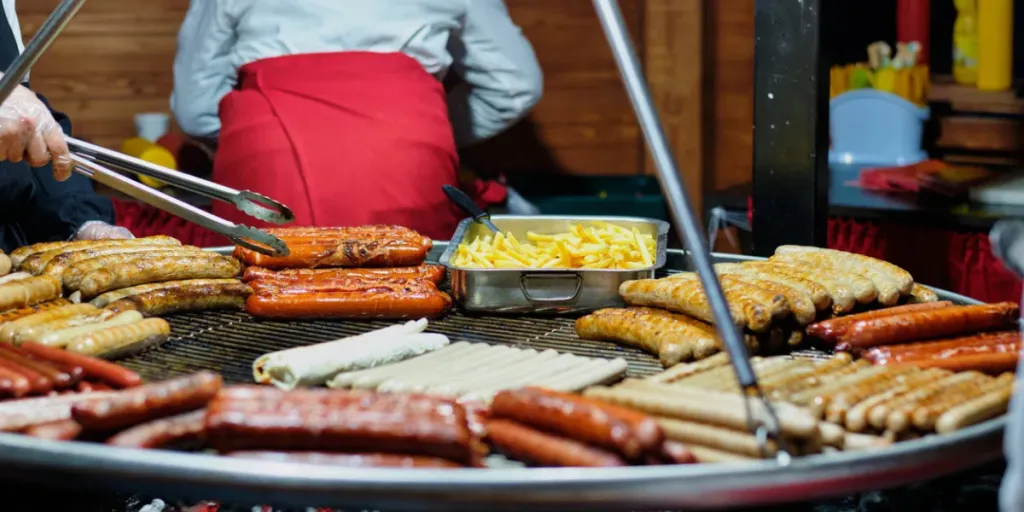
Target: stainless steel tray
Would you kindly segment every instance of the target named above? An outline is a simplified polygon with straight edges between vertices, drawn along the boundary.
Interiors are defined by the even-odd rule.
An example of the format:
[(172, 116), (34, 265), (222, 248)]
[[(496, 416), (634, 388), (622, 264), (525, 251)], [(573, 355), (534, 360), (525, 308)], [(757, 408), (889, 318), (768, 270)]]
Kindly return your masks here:
[(628, 270), (618, 269), (532, 269), (528, 270), (455, 267), (449, 263), (460, 243), (490, 232), (485, 226), (470, 219), (461, 222), (439, 261), (448, 268), (453, 299), (465, 311), (480, 313), (525, 314), (562, 314), (586, 312), (601, 308), (623, 305), (618, 293), (619, 284), (626, 281), (653, 277), (655, 270), (665, 265), (669, 224), (661, 220), (633, 217), (562, 216), (521, 216), (503, 215), (490, 218), (504, 232), (509, 232), (520, 240), (525, 240), (528, 231), (546, 234), (568, 232), (572, 225), (601, 221), (628, 228), (635, 228), (643, 234), (652, 235), (657, 243), (654, 266), (643, 269)]
[[(839, 453), (800, 458), (784, 469), (769, 461), (740, 464), (716, 464), (605, 469), (522, 469), (448, 470), (346, 469), (235, 460), (200, 454), (117, 449), (95, 444), (50, 442), (9, 434), (0, 434), (0, 479), (25, 479), (160, 496), (299, 506), (313, 505), (388, 510), (572, 510), (705, 509), (812, 500), (905, 485), (945, 475), (1000, 458), (1004, 417), (951, 434), (905, 442), (881, 451)], [(180, 350), (199, 361), (210, 360), (206, 352), (211, 335), (229, 337), (232, 330), (241, 330), (237, 343), (254, 339), (243, 324), (216, 326), (207, 318), (205, 331), (184, 336), (200, 340)], [(666, 265), (673, 270), (685, 270), (687, 258), (682, 251), (669, 250)], [(130, 365), (168, 365), (160, 353), (167, 345)], [(503, 322), (520, 330), (525, 323), (551, 324), (555, 321), (489, 318), (488, 323)], [(937, 290), (942, 298), (964, 303), (977, 302), (959, 295)], [(636, 357), (628, 356), (632, 371), (652, 371)], [(716, 254), (716, 262), (740, 261), (752, 258)], [(293, 325), (296, 335), (311, 331), (312, 327)], [(288, 324), (274, 324), (274, 333), (286, 333)], [(440, 243), (431, 257), (435, 259), (446, 244)]]

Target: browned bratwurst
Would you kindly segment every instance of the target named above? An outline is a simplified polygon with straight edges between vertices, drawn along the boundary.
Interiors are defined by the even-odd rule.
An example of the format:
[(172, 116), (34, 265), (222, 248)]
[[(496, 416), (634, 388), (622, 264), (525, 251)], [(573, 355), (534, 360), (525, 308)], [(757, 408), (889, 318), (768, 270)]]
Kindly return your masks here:
[(168, 286), (155, 287), (138, 293), (127, 295), (106, 304), (104, 308), (117, 312), (136, 309), (145, 316), (159, 316), (188, 311), (222, 309), (243, 310), (246, 298), (253, 292), (249, 286), (239, 281), (231, 279), (197, 279), (164, 283)]
[(492, 401), (490, 415), (491, 419), (508, 419), (617, 452), (631, 460), (660, 453), (664, 437), (661, 428), (653, 418), (637, 411), (573, 395), (537, 388), (524, 388), (499, 392)]
[(82, 279), (79, 289), (84, 298), (91, 298), (108, 291), (154, 282), (194, 279), (220, 279), (236, 277), (241, 271), (241, 264), (233, 258), (214, 254), (165, 256), (140, 259), (95, 270), (85, 275)]
[(177, 378), (120, 391), (112, 396), (75, 404), (71, 410), (72, 418), (88, 430), (101, 431), (108, 431), (126, 428), (145, 422), (202, 408), (217, 394), (222, 384), (222, 376), (209, 372), (200, 372), (189, 376)]
[(107, 440), (105, 444), (121, 447), (152, 449), (183, 442), (198, 441), (203, 439), (205, 435), (205, 410), (201, 409), (167, 418), (163, 418), (140, 424), (120, 432)]

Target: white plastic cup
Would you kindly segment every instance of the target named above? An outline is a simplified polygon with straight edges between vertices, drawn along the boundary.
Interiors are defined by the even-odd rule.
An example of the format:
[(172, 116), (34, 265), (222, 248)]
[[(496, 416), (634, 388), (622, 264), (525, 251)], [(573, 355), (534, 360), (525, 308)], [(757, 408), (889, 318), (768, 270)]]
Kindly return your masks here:
[(137, 132), (137, 136), (155, 143), (161, 137), (168, 133), (170, 126), (170, 116), (165, 113), (138, 113), (134, 117)]

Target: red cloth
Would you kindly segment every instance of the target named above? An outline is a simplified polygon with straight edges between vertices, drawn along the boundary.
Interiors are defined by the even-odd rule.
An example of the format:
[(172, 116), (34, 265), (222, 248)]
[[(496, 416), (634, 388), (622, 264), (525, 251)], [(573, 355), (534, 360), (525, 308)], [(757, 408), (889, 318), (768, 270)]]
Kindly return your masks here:
[(137, 237), (160, 235), (172, 236), (180, 240), (183, 244), (204, 247), (231, 245), (230, 239), (149, 205), (136, 202), (125, 201), (114, 199), (113, 203), (117, 225), (127, 228)]
[[(425, 71), (417, 61), (401, 53), (338, 52), (287, 56), (260, 60), (240, 68), (240, 87), (226, 96), (220, 104), (221, 129), (212, 179), (226, 186), (263, 193), (288, 205), (296, 213), (296, 225), (331, 226), (335, 225), (392, 224), (405, 225), (435, 239), (449, 239), (463, 214), (450, 204), (440, 187), (446, 184), (457, 185), (458, 158), (447, 113), (445, 92), (441, 83)], [(229, 205), (217, 203), (212, 212), (233, 222), (253, 222)]]

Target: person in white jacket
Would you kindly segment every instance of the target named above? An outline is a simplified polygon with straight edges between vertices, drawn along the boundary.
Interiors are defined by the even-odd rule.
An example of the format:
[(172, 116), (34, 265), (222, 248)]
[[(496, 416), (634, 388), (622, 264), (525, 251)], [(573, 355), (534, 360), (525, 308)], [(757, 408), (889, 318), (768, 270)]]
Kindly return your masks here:
[[(302, 225), (402, 224), (436, 238), (449, 238), (462, 214), (449, 205), (440, 186), (457, 184), (458, 148), (495, 136), (525, 116), (542, 96), (542, 74), (531, 47), (500, 0), (193, 0), (179, 34), (171, 106), (180, 127), (191, 136), (217, 140), (213, 180), (228, 186), (265, 193), (289, 205)], [(447, 92), (441, 83), (449, 73), (456, 73), (462, 82)], [(226, 207), (215, 213), (230, 219), (237, 213)], [(489, 199), (505, 199), (503, 190)]]

